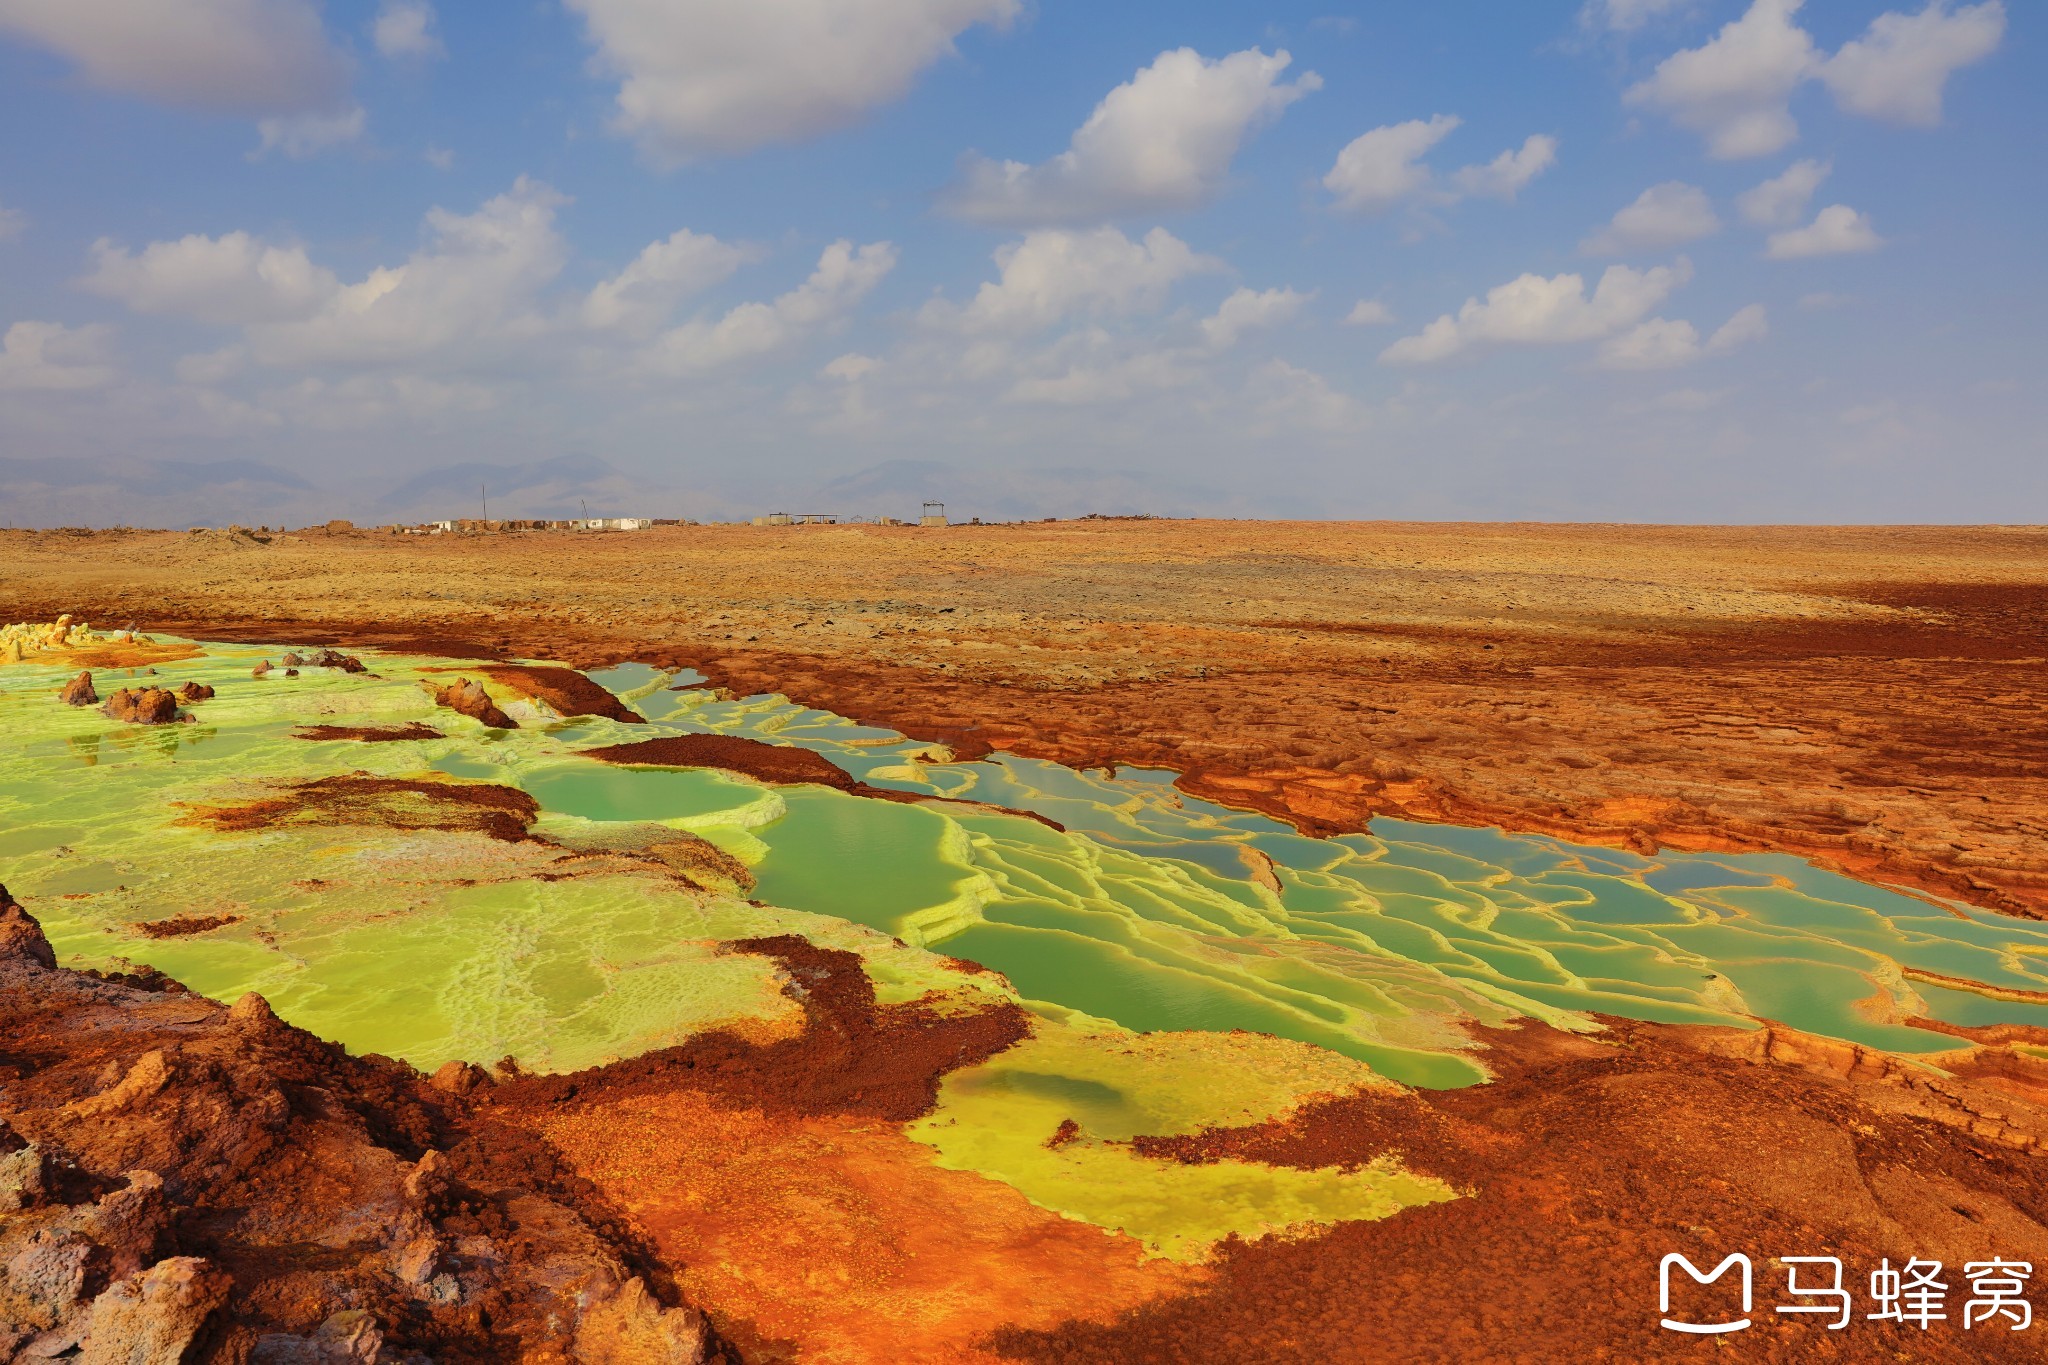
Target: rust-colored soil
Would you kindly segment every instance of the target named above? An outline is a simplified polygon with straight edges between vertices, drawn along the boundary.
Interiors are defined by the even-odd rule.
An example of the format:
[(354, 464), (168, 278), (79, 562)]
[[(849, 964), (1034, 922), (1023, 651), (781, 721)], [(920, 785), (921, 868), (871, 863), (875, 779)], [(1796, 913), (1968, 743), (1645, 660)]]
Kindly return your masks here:
[(582, 750), (582, 755), (612, 764), (719, 768), (773, 783), (814, 783), (850, 792), (864, 785), (815, 751), (728, 735), (692, 734)]
[(924, 1003), (877, 1005), (872, 985), (854, 953), (817, 947), (794, 935), (732, 942), (728, 949), (772, 957), (789, 977), (788, 992), (802, 1003), (809, 1026), (801, 1036), (762, 1044), (716, 1030), (679, 1045), (613, 1064), (591, 1074), (513, 1078), (497, 1088), (496, 1102), (530, 1110), (594, 1098), (657, 1094), (680, 1088), (700, 1091), (733, 1106), (797, 1116), (839, 1115), (904, 1123), (929, 1111), (936, 1099), (938, 1081), (946, 1072), (983, 1061), (1028, 1035), (1028, 1017), (1014, 1006), (1002, 1005), (971, 1012), (943, 1011)]
[[(1335, 1098), (1273, 1123), (1182, 1138), (1136, 1140), (1140, 1151), (1197, 1163), (1229, 1157), (1305, 1167), (1353, 1164), (1392, 1150), (1412, 1169), (1443, 1176), (1469, 1196), (1310, 1237), (1230, 1246), (1210, 1287), (1133, 1310), (1115, 1324), (1072, 1323), (1051, 1331), (1004, 1329), (994, 1341), (1012, 1359), (1049, 1362), (1209, 1361), (1634, 1363), (1688, 1357), (1701, 1349), (1657, 1328), (1658, 1262), (1675, 1251), (1706, 1269), (1736, 1250), (1757, 1262), (1755, 1327), (1709, 1352), (1717, 1359), (1768, 1361), (2019, 1361), (2039, 1358), (2026, 1333), (1961, 1331), (1959, 1301), (1947, 1326), (1906, 1339), (1889, 1324), (1859, 1320), (1839, 1333), (1771, 1309), (1789, 1299), (1775, 1255), (1839, 1255), (1858, 1298), (1881, 1257), (1942, 1259), (1951, 1269), (1996, 1255), (2035, 1262), (2048, 1253), (2048, 1167), (2039, 1156), (2048, 1110), (1815, 1039), (1612, 1021), (1606, 1038), (1577, 1039), (1540, 1027), (1480, 1032), (1500, 1079), (1465, 1090)], [(1675, 1316), (1714, 1321), (1729, 1299), (1674, 1295)], [(1987, 1107), (2030, 1126), (1983, 1137)]]
[(226, 638), (371, 645), (481, 658), (548, 657), (576, 667), (628, 659), (698, 667), (739, 693), (769, 688), (857, 719), (952, 743), (964, 757), (995, 747), (1077, 763), (1141, 762), (1183, 769), (1189, 790), (1268, 810), (1311, 829), (1352, 828), (1374, 813), (1482, 823), (1639, 847), (1773, 849), (2012, 913), (2048, 913), (2048, 725), (2048, 531), (2041, 528), (1727, 528), (1191, 522), (1114, 522), (943, 529), (687, 527), (630, 534), (406, 537), (289, 534), (251, 551), (173, 534), (0, 534), (8, 574), (0, 618), (125, 620), (143, 592), (156, 614), (142, 626)]
[(443, 738), (442, 732), (418, 721), (403, 725), (378, 727), (374, 726), (356, 727), (320, 724), (297, 727), (293, 732), (295, 737), (307, 740), (325, 741), (394, 742)]
[(538, 803), (523, 790), (492, 784), (374, 777), (358, 773), (329, 777), (291, 785), (275, 795), (233, 804), (194, 807), (184, 819), (227, 832), (246, 831), (285, 825), (356, 824), (405, 830), (426, 829), (476, 833), (512, 843), (522, 840), (539, 813)]

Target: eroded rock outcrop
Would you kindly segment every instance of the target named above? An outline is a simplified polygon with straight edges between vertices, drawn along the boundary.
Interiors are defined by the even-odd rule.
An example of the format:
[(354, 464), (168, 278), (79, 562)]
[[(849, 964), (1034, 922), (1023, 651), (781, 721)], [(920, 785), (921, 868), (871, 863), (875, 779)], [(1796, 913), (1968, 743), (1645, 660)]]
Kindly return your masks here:
[(395, 1061), (350, 1055), (278, 1020), (260, 997), (246, 996), (232, 1008), (186, 992), (147, 988), (157, 976), (112, 980), (60, 969), (35, 919), (0, 890), (0, 1223), (0, 1360), (68, 1358), (97, 1365), (331, 1365), (419, 1360), (735, 1362), (700, 1313), (680, 1302), (634, 1239), (541, 1142)]
[(60, 692), (60, 700), (69, 705), (78, 707), (94, 705), (99, 701), (91, 671), (82, 671)]
[(176, 695), (185, 705), (212, 699), (215, 695), (215, 689), (209, 685), (187, 680), (178, 690)]
[(112, 694), (102, 709), (110, 718), (134, 724), (157, 725), (172, 723), (179, 718), (179, 701), (177, 695), (164, 688), (150, 686), (137, 688), (123, 688)]
[(435, 702), (492, 728), (503, 729), (518, 728), (517, 723), (498, 706), (479, 683), (467, 678), (462, 678), (437, 690), (435, 694)]

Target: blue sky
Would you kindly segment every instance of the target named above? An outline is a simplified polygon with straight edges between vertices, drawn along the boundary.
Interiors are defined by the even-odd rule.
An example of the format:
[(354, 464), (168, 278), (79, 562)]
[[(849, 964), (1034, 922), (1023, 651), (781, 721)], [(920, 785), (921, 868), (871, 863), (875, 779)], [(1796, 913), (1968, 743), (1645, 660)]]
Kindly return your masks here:
[(920, 494), (993, 516), (1086, 511), (1696, 521), (2048, 521), (2044, 450), (2043, 91), (2040, 13), (1998, 0), (1562, 0), (1521, 4), (1065, 3), (1060, 0), (330, 0), (0, 0), (0, 496), (13, 523), (430, 515), (476, 476), (498, 482), (505, 513), (593, 498), (610, 509), (728, 517), (792, 503), (905, 514)]

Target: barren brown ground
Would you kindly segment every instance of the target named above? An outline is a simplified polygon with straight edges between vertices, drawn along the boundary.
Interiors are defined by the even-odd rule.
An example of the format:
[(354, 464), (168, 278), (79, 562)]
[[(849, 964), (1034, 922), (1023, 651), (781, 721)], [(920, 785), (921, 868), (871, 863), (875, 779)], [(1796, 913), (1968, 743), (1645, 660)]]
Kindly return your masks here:
[(2048, 528), (1761, 528), (1115, 521), (915, 529), (688, 527), (637, 533), (398, 537), (370, 534), (9, 533), (0, 539), (0, 616), (40, 620), (69, 609), (103, 622), (311, 643), (411, 639), (585, 665), (628, 658), (695, 665), (738, 691), (767, 690), (974, 752), (990, 746), (1078, 763), (1134, 762), (1179, 767), (1190, 790), (1283, 815), (1310, 829), (1356, 828), (1373, 813), (1495, 824), (1643, 847), (1774, 849), (2014, 913), (2048, 915)]

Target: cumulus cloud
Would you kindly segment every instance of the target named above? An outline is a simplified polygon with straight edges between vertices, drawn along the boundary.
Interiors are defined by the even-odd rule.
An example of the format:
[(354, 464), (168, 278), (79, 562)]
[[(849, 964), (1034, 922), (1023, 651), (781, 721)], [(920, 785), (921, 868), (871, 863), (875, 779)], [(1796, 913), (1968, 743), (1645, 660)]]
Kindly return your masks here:
[(1824, 83), (1845, 111), (1899, 123), (1938, 124), (1946, 81), (1957, 69), (1987, 57), (2002, 40), (2006, 20), (2002, 0), (1990, 0), (1951, 11), (1951, 0), (1931, 0), (1919, 14), (1887, 12), (1873, 20), (1863, 35), (1825, 59), (1794, 19), (1804, 0), (1753, 0), (1749, 10), (1702, 47), (1674, 53), (1624, 96), (1630, 104), (1657, 109), (1706, 138), (1710, 153), (1723, 160), (1768, 155), (1793, 142), (1798, 130), (1788, 105), (1795, 88), (1811, 78)]
[(594, 287), (582, 303), (581, 315), (585, 325), (594, 328), (649, 329), (662, 323), (679, 301), (722, 282), (744, 264), (761, 258), (758, 248), (724, 242), (714, 236), (681, 230), (664, 240), (650, 244), (624, 270)]
[(28, 217), (24, 211), (0, 205), (0, 242), (9, 241), (19, 236), (27, 229)]
[(54, 322), (25, 320), (12, 324), (0, 340), (0, 391), (74, 391), (103, 387), (114, 378), (114, 369), (106, 363), (114, 329), (104, 325), (70, 327)]
[(1346, 145), (1321, 183), (1335, 196), (1339, 209), (1357, 212), (1377, 212), (1429, 186), (1435, 176), (1420, 159), (1463, 122), (1455, 116), (1438, 114), (1427, 120), (1413, 120), (1372, 129)]
[(1808, 159), (1796, 162), (1778, 176), (1767, 180), (1738, 196), (1737, 205), (1746, 220), (1760, 227), (1789, 227), (1802, 217), (1814, 192), (1831, 171), (1831, 163)]
[(962, 307), (940, 299), (927, 304), (918, 315), (927, 325), (968, 332), (1027, 332), (1041, 329), (1075, 314), (1117, 315), (1157, 306), (1174, 283), (1191, 275), (1223, 269), (1222, 261), (1198, 253), (1163, 228), (1155, 228), (1135, 242), (1115, 228), (1085, 230), (1041, 229), (998, 249), (993, 257), (1000, 270), (1000, 279), (983, 283), (972, 300)]
[(1422, 159), (1435, 145), (1461, 125), (1459, 117), (1439, 114), (1427, 120), (1413, 120), (1369, 130), (1345, 146), (1321, 184), (1335, 196), (1336, 207), (1347, 212), (1376, 213), (1410, 197), (1445, 205), (1466, 196), (1483, 195), (1511, 199), (1534, 178), (1555, 163), (1558, 140), (1546, 134), (1530, 135), (1519, 149), (1504, 150), (1490, 163), (1463, 167), (1442, 181)]
[(978, 223), (1025, 226), (1080, 221), (1196, 207), (1217, 195), (1246, 134), (1322, 84), (1312, 71), (1286, 83), (1279, 79), (1292, 60), (1287, 52), (1250, 49), (1213, 61), (1184, 48), (1161, 53), (1152, 64), (1109, 93), (1075, 134), (1067, 151), (1039, 165), (993, 160), (972, 152), (964, 159), (960, 179), (945, 201), (953, 214)]
[(98, 88), (183, 107), (257, 114), (319, 111), (334, 108), (347, 86), (346, 65), (327, 40), (316, 5), (309, 0), (0, 0), (0, 30), (61, 54), (76, 63), (87, 81)]
[(1492, 162), (1462, 168), (1453, 174), (1452, 182), (1461, 194), (1502, 198), (1511, 201), (1532, 180), (1556, 162), (1557, 138), (1543, 134), (1534, 134), (1527, 138), (1521, 148), (1502, 151)]
[(1367, 405), (1352, 396), (1334, 388), (1324, 376), (1275, 357), (1258, 366), (1249, 377), (1247, 392), (1256, 413), (1270, 425), (1336, 436), (1356, 434), (1371, 426), (1371, 413)]
[(312, 263), (303, 248), (268, 245), (242, 230), (216, 238), (199, 235), (152, 243), (136, 254), (103, 238), (92, 246), (93, 269), (79, 281), (88, 291), (120, 302), (138, 313), (178, 316), (219, 325), (286, 321), (309, 317), (341, 289), (333, 273)]
[(366, 112), (359, 105), (338, 112), (266, 117), (258, 121), (260, 144), (250, 155), (255, 160), (275, 151), (297, 160), (353, 141), (361, 136), (366, 125)]
[(1388, 305), (1376, 299), (1362, 299), (1357, 302), (1344, 319), (1345, 324), (1357, 326), (1387, 325), (1397, 320)]
[(1847, 43), (1820, 67), (1818, 75), (1844, 110), (1897, 123), (1932, 126), (1940, 122), (1944, 87), (1953, 71), (1987, 57), (2002, 41), (2006, 17), (2002, 0), (1989, 0), (1950, 12), (1948, 0), (1932, 0), (1917, 16), (1888, 11), (1873, 20), (1861, 38)]
[(1215, 314), (1203, 320), (1200, 325), (1205, 342), (1214, 351), (1228, 350), (1247, 331), (1268, 329), (1282, 325), (1296, 317), (1311, 296), (1288, 288), (1278, 288), (1262, 291), (1239, 288), (1224, 300)]
[(1804, 0), (1754, 0), (1749, 10), (1702, 47), (1681, 51), (1665, 59), (1648, 79), (1631, 88), (1624, 97), (1629, 104), (1658, 109), (1706, 138), (1710, 154), (1723, 160), (1767, 155), (1789, 144), (1798, 134), (1788, 106), (1792, 91), (1815, 71), (1817, 59), (1811, 37), (1792, 20)]
[(1812, 223), (1802, 227), (1772, 234), (1768, 239), (1766, 254), (1770, 259), (1793, 259), (1871, 251), (1883, 244), (1866, 215), (1845, 205), (1836, 204), (1822, 209)]
[(1586, 255), (1607, 256), (1664, 250), (1719, 232), (1721, 224), (1704, 190), (1677, 180), (1650, 187), (1615, 215), (1608, 224), (1580, 244), (1580, 251)]
[(456, 349), (465, 361), (479, 358), (491, 341), (534, 335), (544, 327), (532, 308), (536, 292), (560, 272), (566, 250), (554, 226), (555, 210), (568, 201), (544, 184), (521, 177), (509, 192), (489, 200), (473, 214), (461, 215), (437, 207), (428, 214), (429, 242), (401, 265), (373, 269), (363, 280), (337, 289), (310, 315), (301, 320), (254, 324), (247, 331), (253, 357), (262, 364), (395, 367)]
[(583, 17), (603, 63), (620, 77), (616, 125), (659, 159), (674, 162), (808, 137), (837, 128), (904, 94), (920, 71), (949, 52), (957, 35), (975, 24), (1006, 25), (1020, 10), (1019, 0), (745, 0), (568, 0)]
[(1037, 363), (1054, 366), (1051, 373), (1023, 375), (1013, 383), (1004, 396), (1008, 402), (1066, 406), (1128, 402), (1140, 395), (1189, 386), (1201, 377), (1178, 353), (1168, 350), (1145, 349), (1118, 354), (1116, 340), (1097, 327), (1068, 336)]
[(844, 239), (827, 247), (806, 283), (768, 303), (752, 302), (737, 306), (715, 321), (693, 321), (660, 334), (641, 355), (641, 366), (649, 371), (675, 375), (703, 372), (737, 361), (771, 353), (840, 319), (895, 267), (897, 256), (893, 245), (884, 241), (856, 247)]
[(1677, 264), (1640, 271), (1620, 265), (1608, 267), (1589, 296), (1580, 274), (1565, 274), (1547, 278), (1528, 273), (1489, 291), (1484, 301), (1469, 298), (1457, 314), (1443, 314), (1419, 333), (1396, 341), (1380, 354), (1383, 361), (1396, 364), (1430, 363), (1447, 359), (1474, 346), (1490, 344), (1557, 344), (1602, 339), (1638, 322), (1692, 275), (1690, 264), (1682, 259)]
[(1602, 368), (1629, 370), (1664, 369), (1687, 365), (1711, 355), (1722, 354), (1768, 335), (1767, 312), (1761, 304), (1750, 304), (1741, 309), (1702, 343), (1697, 329), (1691, 322), (1653, 318), (1607, 340), (1600, 349), (1597, 362)]
[(425, 0), (385, 0), (373, 22), (371, 32), (375, 48), (386, 58), (398, 60), (426, 60), (446, 56), (445, 46), (435, 30), (436, 15), (433, 6)]

